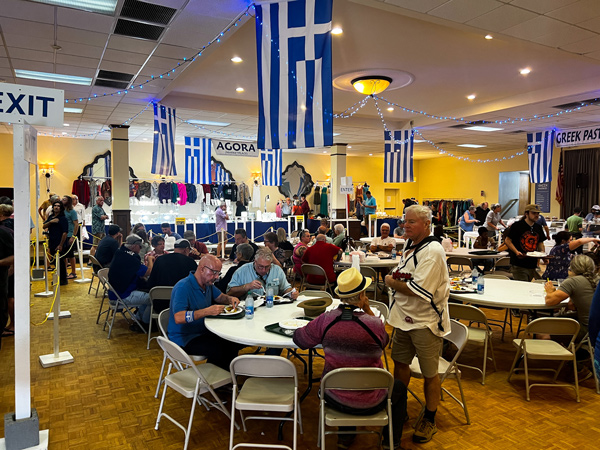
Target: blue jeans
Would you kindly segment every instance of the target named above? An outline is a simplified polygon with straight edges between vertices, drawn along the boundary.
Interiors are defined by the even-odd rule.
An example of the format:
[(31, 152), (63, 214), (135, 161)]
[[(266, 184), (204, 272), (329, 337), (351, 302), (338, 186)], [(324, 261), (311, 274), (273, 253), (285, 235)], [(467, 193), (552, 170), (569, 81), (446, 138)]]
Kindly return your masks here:
[(135, 290), (127, 297), (123, 299), (124, 303), (130, 308), (135, 307), (139, 308), (136, 314), (136, 318), (140, 321), (147, 324), (150, 320), (151, 313), (150, 302), (150, 298), (149, 293), (141, 291)]

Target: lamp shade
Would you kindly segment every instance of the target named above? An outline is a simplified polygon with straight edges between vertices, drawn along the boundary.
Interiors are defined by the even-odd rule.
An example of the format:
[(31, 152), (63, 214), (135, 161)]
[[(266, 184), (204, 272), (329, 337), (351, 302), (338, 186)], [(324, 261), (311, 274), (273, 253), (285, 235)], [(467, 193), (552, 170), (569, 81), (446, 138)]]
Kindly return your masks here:
[(353, 79), (351, 83), (356, 91), (362, 94), (367, 95), (371, 95), (378, 94), (384, 91), (391, 84), (392, 80), (391, 78), (383, 76), (366, 76)]

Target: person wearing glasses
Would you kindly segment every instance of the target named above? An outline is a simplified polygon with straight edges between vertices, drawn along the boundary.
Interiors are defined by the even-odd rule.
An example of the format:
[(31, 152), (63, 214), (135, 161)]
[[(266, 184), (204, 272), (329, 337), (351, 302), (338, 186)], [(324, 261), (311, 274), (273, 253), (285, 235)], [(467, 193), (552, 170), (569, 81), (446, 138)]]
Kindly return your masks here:
[(223, 339), (207, 330), (204, 321), (205, 317), (218, 315), (224, 312), (226, 306), (238, 307), (239, 301), (237, 297), (222, 293), (214, 284), (219, 278), (222, 266), (221, 261), (213, 255), (206, 255), (201, 259), (195, 272), (191, 272), (187, 277), (181, 280), (174, 286), (171, 297), (168, 330), (169, 339), (184, 349), (188, 354), (206, 356), (208, 362), (216, 365), (225, 370), (229, 370), (229, 364), (235, 358), (242, 346)]
[[(250, 294), (254, 294), (258, 296), (265, 295), (268, 288), (272, 288), (274, 296), (280, 296), (292, 291), (292, 287), (288, 281), (282, 268), (273, 263), (274, 257), (273, 252), (265, 247), (260, 249), (256, 252), (253, 264), (247, 264), (237, 270), (234, 274), (228, 286), (227, 294), (237, 297), (242, 297)], [(289, 296), (293, 299), (297, 298), (298, 292), (294, 290)]]

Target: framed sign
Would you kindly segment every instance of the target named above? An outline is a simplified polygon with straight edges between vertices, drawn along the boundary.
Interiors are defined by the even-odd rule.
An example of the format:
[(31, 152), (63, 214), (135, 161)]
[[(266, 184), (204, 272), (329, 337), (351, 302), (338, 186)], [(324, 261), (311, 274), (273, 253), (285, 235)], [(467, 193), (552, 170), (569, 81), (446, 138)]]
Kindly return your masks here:
[(550, 213), (550, 201), (551, 197), (550, 192), (550, 188), (551, 182), (545, 183), (535, 183), (535, 202), (540, 208), (543, 213)]

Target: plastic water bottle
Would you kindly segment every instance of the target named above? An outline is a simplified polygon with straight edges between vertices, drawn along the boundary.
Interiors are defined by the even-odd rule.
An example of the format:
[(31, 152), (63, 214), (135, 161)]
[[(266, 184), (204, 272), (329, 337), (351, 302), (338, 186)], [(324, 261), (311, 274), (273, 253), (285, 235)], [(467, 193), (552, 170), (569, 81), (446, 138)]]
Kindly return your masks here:
[(269, 288), (267, 289), (266, 298), (266, 307), (268, 308), (272, 308), (274, 304), (273, 288)]
[(484, 294), (485, 284), (485, 280), (483, 276), (479, 276), (477, 282), (477, 290), (478, 294)]
[(397, 255), (396, 247), (393, 247), (391, 253), (391, 255), (392, 259), (396, 259)]
[(471, 279), (472, 279), (471, 283), (475, 286), (478, 282), (479, 275), (478, 271), (476, 267), (474, 267), (471, 274)]
[(254, 298), (250, 295), (249, 294), (246, 298), (245, 303), (245, 317), (250, 320), (253, 319), (254, 313)]

